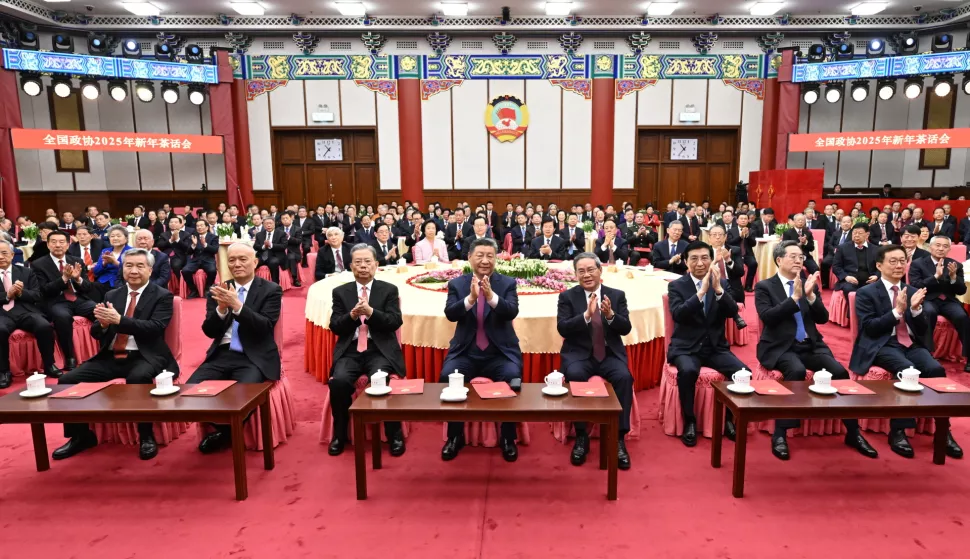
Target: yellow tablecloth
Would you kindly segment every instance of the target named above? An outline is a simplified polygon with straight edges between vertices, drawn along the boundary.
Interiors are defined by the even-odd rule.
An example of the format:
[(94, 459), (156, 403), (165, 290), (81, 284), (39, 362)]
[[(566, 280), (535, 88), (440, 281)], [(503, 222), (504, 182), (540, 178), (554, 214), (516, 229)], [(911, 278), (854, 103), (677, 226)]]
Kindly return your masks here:
[[(404, 322), (401, 331), (401, 343), (414, 346), (447, 349), (454, 334), (455, 324), (448, 321), (443, 312), (447, 296), (445, 292), (434, 292), (410, 286), (406, 282), (408, 278), (429, 271), (421, 266), (410, 266), (401, 274), (394, 267), (378, 272), (376, 278), (397, 285), (401, 297)], [(638, 344), (664, 336), (662, 302), (661, 295), (667, 292), (667, 273), (660, 271), (649, 274), (640, 270), (627, 268), (615, 273), (604, 271), (603, 278), (606, 285), (623, 290), (626, 294), (633, 330), (623, 340), (625, 345)], [(524, 353), (558, 353), (563, 342), (556, 329), (558, 294), (519, 294), (519, 314), (513, 324)], [(348, 271), (314, 283), (308, 291), (305, 313), (306, 318), (316, 325), (328, 329), (331, 310), (333, 289), (340, 285), (353, 281), (353, 275)], [(550, 264), (552, 268), (570, 268), (572, 263)], [(627, 278), (627, 271), (633, 271), (634, 279)]]
[(958, 300), (965, 304), (970, 304), (970, 260), (963, 263), (964, 278), (965, 282), (968, 287), (968, 291), (966, 294), (958, 296)]
[[(755, 257), (758, 263), (757, 277), (758, 281), (770, 278), (777, 274), (777, 267), (772, 256), (772, 252), (780, 241), (780, 237), (776, 235), (772, 235), (767, 241), (757, 240), (755, 248)], [(819, 244), (815, 243), (815, 248), (812, 252), (812, 256), (816, 263), (820, 265), (819, 248)]]
[(23, 254), (25, 261), (29, 259), (33, 254), (35, 241), (29, 241), (28, 244), (18, 247)]

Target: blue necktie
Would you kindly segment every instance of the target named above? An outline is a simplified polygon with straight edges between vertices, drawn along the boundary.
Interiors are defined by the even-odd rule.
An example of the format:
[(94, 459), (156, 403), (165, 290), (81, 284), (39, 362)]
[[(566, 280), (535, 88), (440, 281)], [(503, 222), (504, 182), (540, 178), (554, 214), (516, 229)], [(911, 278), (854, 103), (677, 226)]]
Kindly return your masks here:
[(670, 257), (675, 256), (677, 253), (677, 243), (672, 243), (671, 246)]
[[(799, 342), (803, 341), (808, 337), (804, 327), (804, 323), (801, 311), (800, 304), (799, 309), (795, 314), (796, 328), (795, 340)], [(789, 296), (793, 295), (793, 287), (794, 281), (787, 281), (788, 286)]]
[[(230, 350), (241, 353), (243, 353), (243, 349), (241, 343), (238, 332), (239, 322), (234, 317), (231, 328)], [(246, 291), (245, 287), (240, 286), (238, 293), (239, 300), (244, 304), (245, 302), (245, 295)]]
[[(705, 315), (707, 314), (708, 310), (708, 298), (706, 294), (703, 300), (703, 310)], [(702, 290), (701, 289), (702, 282), (703, 280), (697, 282), (696, 286), (698, 291)]]

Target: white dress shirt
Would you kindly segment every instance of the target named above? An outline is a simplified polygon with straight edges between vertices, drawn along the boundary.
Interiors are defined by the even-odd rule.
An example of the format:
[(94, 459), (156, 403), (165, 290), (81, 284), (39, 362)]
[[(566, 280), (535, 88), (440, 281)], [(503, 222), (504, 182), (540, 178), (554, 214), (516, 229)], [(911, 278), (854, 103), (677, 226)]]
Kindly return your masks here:
[[(884, 286), (892, 306), (893, 306), (892, 315), (898, 320), (903, 316), (895, 309), (895, 298), (892, 292), (892, 287), (898, 287), (901, 291), (905, 291), (905, 286), (901, 284), (893, 284), (884, 278), (880, 278), (880, 280)], [(923, 309), (922, 304), (918, 310), (911, 310), (912, 317), (916, 317), (920, 315)], [(907, 323), (907, 331), (911, 338), (915, 340), (916, 337), (912, 330)], [(896, 333), (895, 326), (892, 330), (891, 335), (895, 337)]]
[[(786, 295), (788, 292), (788, 282), (794, 281), (794, 278), (790, 279), (787, 278), (779, 271), (776, 275), (781, 282), (785, 289)], [(810, 293), (803, 290), (803, 296), (805, 297), (810, 305), (814, 303), (816, 296), (814, 290)], [(804, 290), (804, 281), (803, 283), (803, 288)], [(791, 298), (791, 295), (788, 296)]]
[[(136, 306), (142, 295), (142, 294), (148, 284), (147, 283), (139, 289), (132, 291), (126, 283), (127, 297), (124, 304), (126, 308), (122, 309), (115, 309), (120, 313), (123, 318), (126, 314), (127, 308), (131, 301), (131, 293), (137, 293)], [(128, 351), (138, 351), (138, 347), (134, 335), (128, 335), (127, 342), (125, 348)], [(114, 339), (112, 341), (111, 347), (114, 343)]]
[[(335, 272), (338, 272), (347, 270), (348, 262), (343, 261), (342, 248), (333, 248), (331, 245), (331, 249), (335, 265)], [(342, 269), (338, 269), (339, 264), (338, 261), (343, 263)], [(339, 260), (337, 259), (339, 254)]]
[[(945, 278), (949, 279), (949, 284), (955, 284), (956, 280), (951, 278), (949, 275), (949, 271), (945, 266), (943, 269), (943, 276), (941, 276), (941, 279)], [(938, 265), (939, 261), (931, 256), (931, 259), (934, 265), (934, 269)]]
[[(695, 287), (696, 292), (700, 294), (700, 290), (697, 286), (698, 282), (702, 282), (706, 278), (698, 278), (690, 274), (690, 276)], [(722, 298), (723, 294), (727, 291), (724, 290), (723, 289), (719, 295), (715, 290), (715, 300), (718, 301)]]
[[(232, 324), (230, 323), (219, 345), (227, 345), (231, 343), (232, 328)], [(241, 285), (236, 285), (237, 293), (241, 289), (245, 289), (245, 296), (248, 298), (250, 294), (251, 287), (254, 280), (252, 278), (248, 283)], [(216, 312), (219, 317), (223, 319), (230, 313), (229, 309), (224, 313), (219, 311), (217, 305)], [(239, 316), (239, 311), (234, 310), (230, 311), (235, 315)]]
[[(497, 305), (499, 301), (499, 298), (496, 292), (493, 289), (491, 298), (486, 301), (489, 306), (494, 309)], [(464, 303), (466, 311), (471, 309), (477, 302), (472, 304), (471, 299), (471, 293), (465, 298)], [(479, 278), (477, 276), (473, 275), (471, 282), (478, 281)], [(483, 292), (480, 290), (479, 296), (483, 296)]]
[[(367, 296), (368, 302), (369, 304), (369, 298), (372, 294), (373, 279), (367, 284), (362, 286), (359, 282), (355, 282), (357, 293), (358, 301), (362, 296), (362, 288), (366, 286), (368, 298)], [(353, 337), (354, 340), (357, 340), (359, 336), (359, 326), (355, 331)], [(368, 328), (367, 339), (373, 339)]]
[[(594, 292), (589, 292), (584, 290), (584, 294), (586, 299), (587, 305), (589, 301), (592, 294), (595, 294), (597, 299), (597, 304), (598, 306), (602, 304), (602, 289), (600, 284)], [(612, 318), (607, 319), (607, 324), (611, 324), (615, 318), (615, 310)], [(589, 324), (591, 323), (592, 317), (588, 318), (590, 319), (586, 319), (586, 323)], [(584, 320), (585, 318), (585, 310), (584, 312)], [(611, 304), (613, 303), (611, 300)]]

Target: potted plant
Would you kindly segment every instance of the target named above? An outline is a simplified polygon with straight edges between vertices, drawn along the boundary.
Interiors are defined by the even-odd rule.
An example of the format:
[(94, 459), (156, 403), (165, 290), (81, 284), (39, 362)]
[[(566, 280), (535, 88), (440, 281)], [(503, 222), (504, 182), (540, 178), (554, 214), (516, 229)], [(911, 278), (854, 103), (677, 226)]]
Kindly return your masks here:
[(230, 224), (221, 223), (216, 225), (216, 232), (219, 238), (220, 242), (227, 242), (231, 240), (234, 233), (234, 227)]

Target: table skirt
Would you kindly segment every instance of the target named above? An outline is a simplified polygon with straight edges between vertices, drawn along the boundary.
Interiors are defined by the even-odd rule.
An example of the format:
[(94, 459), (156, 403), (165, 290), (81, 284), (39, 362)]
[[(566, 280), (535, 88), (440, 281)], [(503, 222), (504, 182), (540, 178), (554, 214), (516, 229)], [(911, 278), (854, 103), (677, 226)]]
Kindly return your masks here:
[[(631, 372), (634, 378), (635, 390), (644, 390), (658, 386), (665, 357), (663, 337), (643, 343), (626, 346)], [(326, 381), (329, 377), (333, 353), (337, 338), (332, 331), (306, 321), (306, 339), (305, 362), (306, 370), (318, 380)], [(427, 382), (438, 382), (440, 372), (448, 350), (429, 347), (420, 347), (403, 344), (403, 349), (408, 378), (422, 378)], [(544, 375), (560, 367), (560, 354), (523, 353), (524, 365), (523, 382), (543, 382)]]

